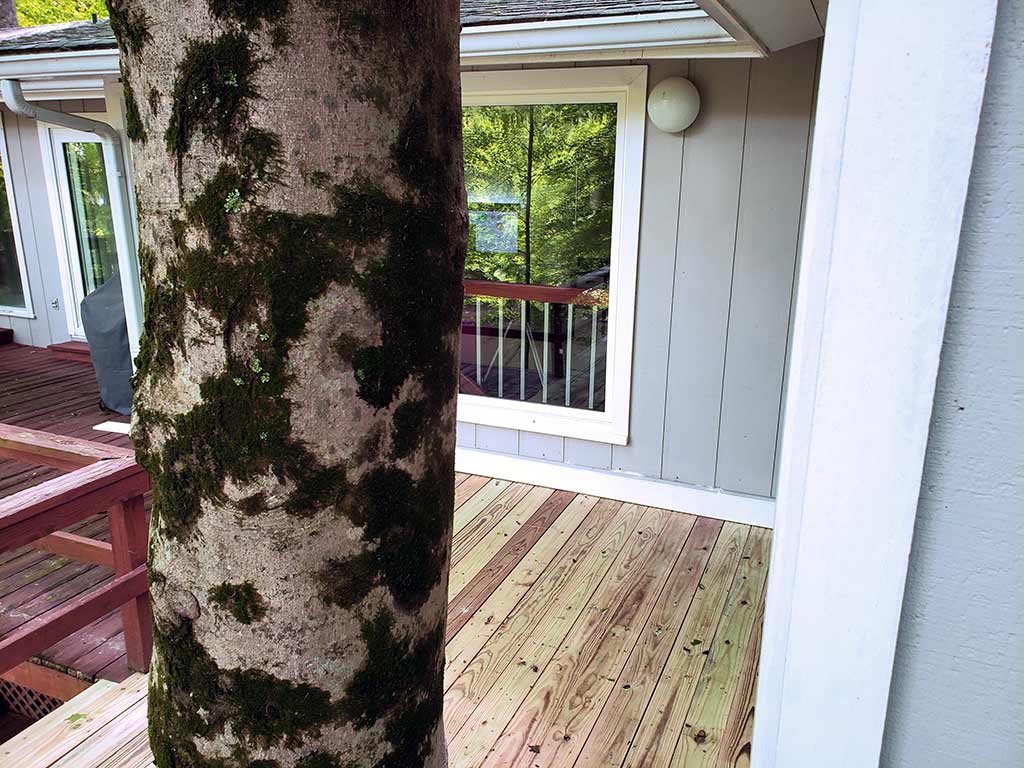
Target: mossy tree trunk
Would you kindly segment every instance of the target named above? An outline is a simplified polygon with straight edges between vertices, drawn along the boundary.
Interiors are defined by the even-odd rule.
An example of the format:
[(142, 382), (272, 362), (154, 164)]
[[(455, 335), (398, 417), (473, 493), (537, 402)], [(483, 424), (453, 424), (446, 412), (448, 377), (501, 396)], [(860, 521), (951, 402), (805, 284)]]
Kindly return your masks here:
[(150, 739), (158, 767), (411, 768), (446, 765), (441, 710), (447, 575), (451, 533), (457, 351), (466, 227), (461, 161), (457, 0), (185, 0), (108, 0), (122, 55), (127, 119), (135, 170), (147, 318), (137, 377), (133, 438), (154, 485), (150, 562), (155, 644), (150, 687)]

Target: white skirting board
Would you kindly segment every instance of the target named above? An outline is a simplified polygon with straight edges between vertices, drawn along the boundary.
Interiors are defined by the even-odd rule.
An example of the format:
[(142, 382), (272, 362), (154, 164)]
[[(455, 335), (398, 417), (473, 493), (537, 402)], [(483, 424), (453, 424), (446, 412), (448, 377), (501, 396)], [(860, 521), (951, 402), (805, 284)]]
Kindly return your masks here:
[(775, 503), (772, 499), (731, 493), (715, 489), (697, 487), (639, 476), (628, 473), (594, 469), (468, 448), (456, 447), (456, 471), (581, 493), (701, 516), (769, 528), (773, 527)]

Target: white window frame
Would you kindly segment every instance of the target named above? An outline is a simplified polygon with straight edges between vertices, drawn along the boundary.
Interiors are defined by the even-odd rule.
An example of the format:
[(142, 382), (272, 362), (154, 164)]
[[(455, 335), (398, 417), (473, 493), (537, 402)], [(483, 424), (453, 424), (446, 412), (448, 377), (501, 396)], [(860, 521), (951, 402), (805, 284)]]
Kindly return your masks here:
[[(79, 255), (70, 249), (78, 244), (72, 244), (74, 233), (71, 227), (71, 214), (68, 183), (62, 157), (57, 154), (57, 143), (62, 144), (69, 140), (100, 144), (104, 154), (108, 192), (111, 196), (116, 194), (116, 183), (107, 153), (102, 141), (96, 135), (40, 121), (38, 125), (41, 149), (43, 153), (43, 167), (62, 289), (69, 336), (74, 340), (87, 341), (81, 323), (80, 303), (82, 299), (80, 265)], [(111, 116), (107, 113), (88, 113), (87, 118), (108, 122)]]
[(36, 316), (34, 311), (26, 263), (16, 202), (6, 134), (2, 119), (0, 119), (0, 157), (2, 157), (5, 188), (12, 222), (16, 256), (25, 300), (25, 308), (0, 305), (0, 315), (32, 319)]
[(610, 295), (604, 412), (465, 394), (458, 396), (458, 417), (460, 421), (624, 445), (628, 440), (640, 209), (644, 145), (647, 66), (631, 66), (480, 72), (462, 73), (463, 106), (517, 105), (561, 103), (615, 103), (617, 107), (616, 147), (612, 222)]

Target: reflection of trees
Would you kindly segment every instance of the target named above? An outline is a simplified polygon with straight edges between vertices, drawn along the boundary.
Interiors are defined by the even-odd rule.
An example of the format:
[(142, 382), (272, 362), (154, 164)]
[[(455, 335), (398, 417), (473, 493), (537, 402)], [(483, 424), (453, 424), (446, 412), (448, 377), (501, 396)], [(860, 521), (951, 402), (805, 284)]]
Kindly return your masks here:
[(65, 144), (66, 161), (82, 267), (89, 274), (85, 275), (87, 291), (104, 283), (117, 269), (116, 249), (113, 234), (113, 224), (101, 145), (93, 142)]
[(0, 306), (24, 308), (25, 304), (19, 264), (15, 247), (13, 228), (2, 163), (0, 161)]
[(515, 252), (495, 250), (486, 232), (471, 232), (466, 268), (468, 277), (546, 285), (565, 285), (577, 276), (609, 266), (613, 192), (616, 108), (614, 104), (563, 104), (551, 105), (464, 107), (464, 142), (466, 181), (471, 211), (510, 211), (518, 218)]

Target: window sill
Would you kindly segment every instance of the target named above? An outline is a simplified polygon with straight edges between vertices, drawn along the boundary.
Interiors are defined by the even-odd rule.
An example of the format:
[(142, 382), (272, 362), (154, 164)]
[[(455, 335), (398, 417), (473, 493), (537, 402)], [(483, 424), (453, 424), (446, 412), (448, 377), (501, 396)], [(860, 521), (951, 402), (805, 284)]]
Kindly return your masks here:
[(458, 398), (457, 419), (463, 422), (587, 440), (616, 445), (626, 445), (628, 441), (628, 415), (564, 407), (555, 405), (506, 400), (474, 395), (460, 394)]

